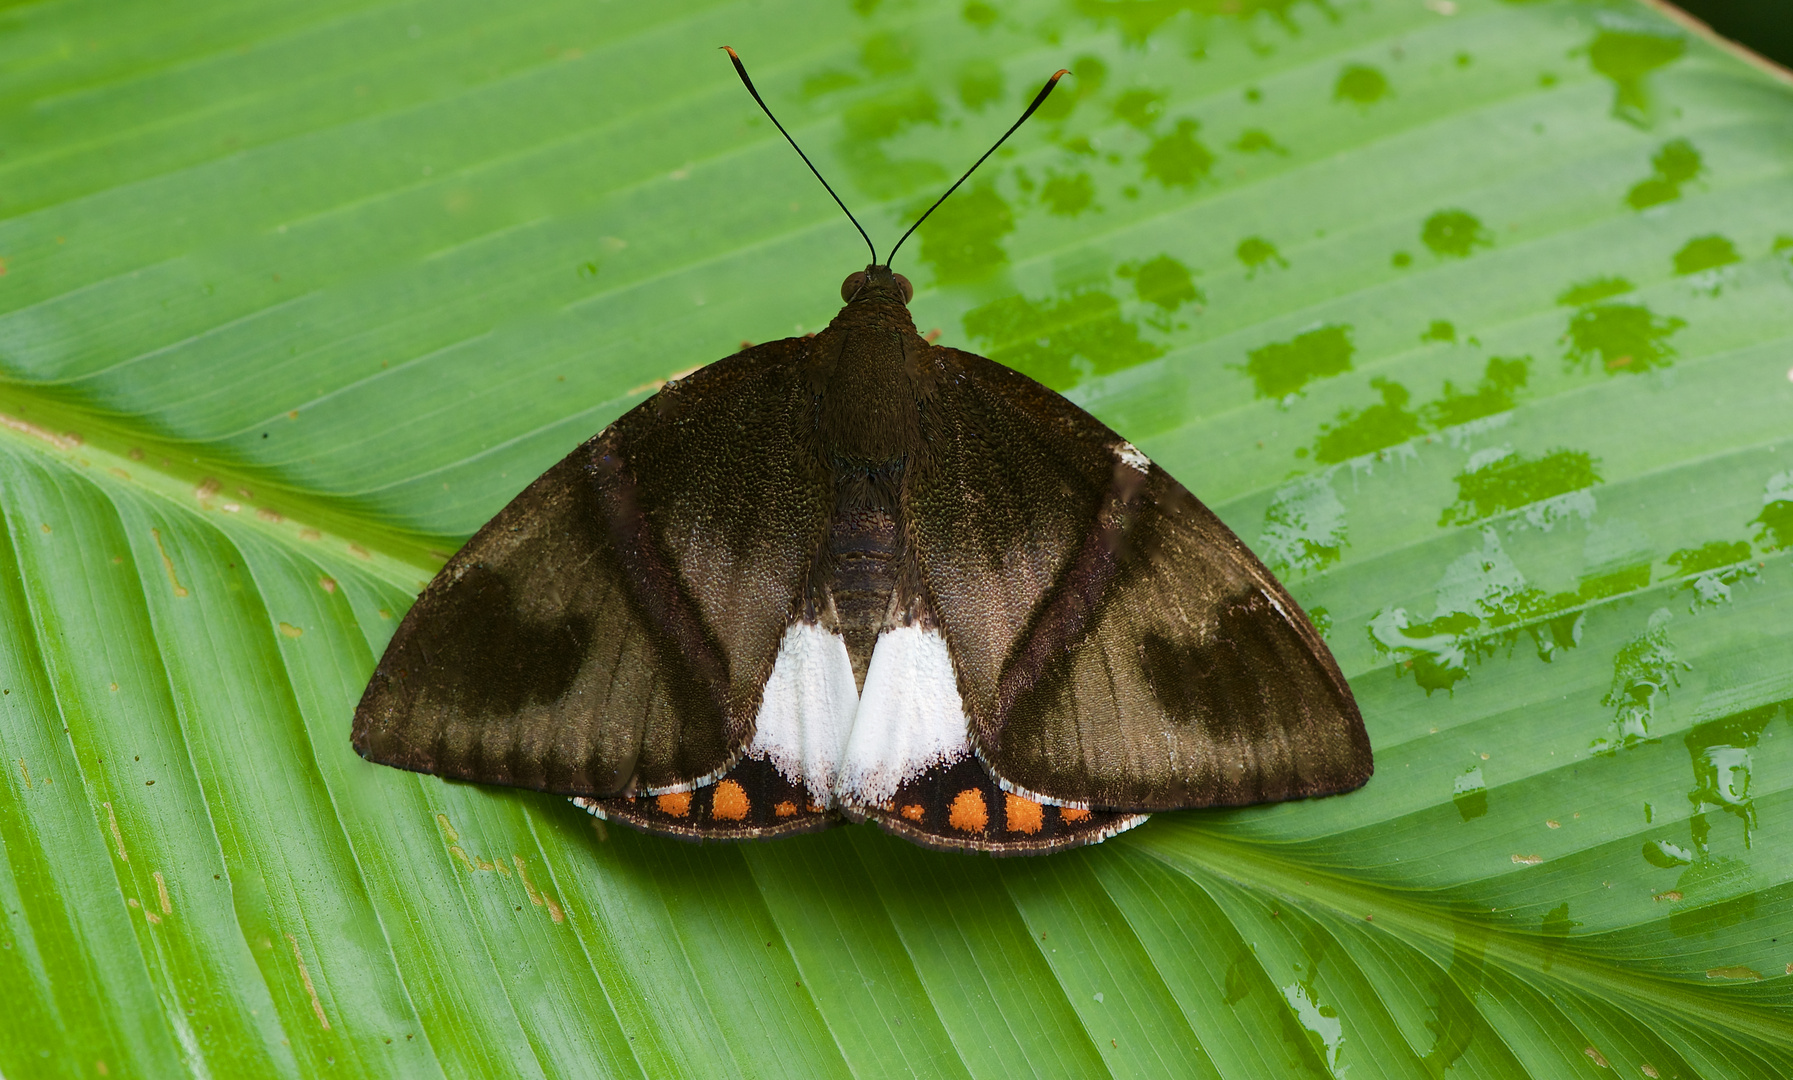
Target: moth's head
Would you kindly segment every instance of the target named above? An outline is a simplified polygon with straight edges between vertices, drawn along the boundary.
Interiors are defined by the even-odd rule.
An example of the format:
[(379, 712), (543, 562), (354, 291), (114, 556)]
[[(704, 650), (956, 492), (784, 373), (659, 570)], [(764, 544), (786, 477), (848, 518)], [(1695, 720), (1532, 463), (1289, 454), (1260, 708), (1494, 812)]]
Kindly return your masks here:
[(848, 276), (843, 282), (841, 293), (844, 301), (850, 303), (859, 300), (878, 299), (891, 300), (906, 306), (913, 296), (913, 287), (907, 278), (900, 274), (893, 273), (887, 265), (873, 264)]

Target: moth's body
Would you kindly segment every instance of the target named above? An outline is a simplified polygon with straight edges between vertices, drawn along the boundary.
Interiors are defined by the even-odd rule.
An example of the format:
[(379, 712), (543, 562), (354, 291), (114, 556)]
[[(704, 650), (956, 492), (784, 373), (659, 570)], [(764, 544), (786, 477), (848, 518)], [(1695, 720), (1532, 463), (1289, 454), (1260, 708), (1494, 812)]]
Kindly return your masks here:
[(1155, 464), (1076, 406), (1021, 374), (919, 337), (907, 310), (908, 283), (879, 265), (847, 280), (848, 303), (825, 332), (747, 349), (666, 387), (541, 477), (455, 556), (402, 623), (357, 712), (354, 744), (369, 759), (443, 775), (563, 792), (597, 815), (687, 837), (756, 838), (866, 818), (930, 846), (1023, 853), (1098, 841), (1159, 809), (1269, 801), (1354, 789), (1370, 775), (1369, 743), (1342, 675), (1296, 603), (1223, 525)]

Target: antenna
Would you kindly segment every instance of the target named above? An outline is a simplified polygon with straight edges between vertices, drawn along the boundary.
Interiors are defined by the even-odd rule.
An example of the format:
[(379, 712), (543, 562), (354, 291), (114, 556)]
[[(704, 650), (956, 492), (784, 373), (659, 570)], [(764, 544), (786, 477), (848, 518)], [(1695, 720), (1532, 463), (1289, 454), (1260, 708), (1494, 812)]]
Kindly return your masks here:
[[(774, 115), (758, 93), (750, 79), (741, 60), (731, 47), (721, 46), (727, 52), (741, 80), (756, 102), (783, 135), (854, 225), (871, 250), (872, 264), (878, 264), (875, 248), (864, 230), (831, 187)], [(1034, 108), (1044, 99), (1044, 91), (1036, 102)]]
[(1021, 116), (985, 154), (981, 157), (913, 224), (892, 249), (886, 263), (887, 268), (895, 253), (926, 219), (940, 205), (1040, 107), (1054, 88), (1061, 77), (1071, 73), (1066, 69), (1061, 69), (1051, 76)]

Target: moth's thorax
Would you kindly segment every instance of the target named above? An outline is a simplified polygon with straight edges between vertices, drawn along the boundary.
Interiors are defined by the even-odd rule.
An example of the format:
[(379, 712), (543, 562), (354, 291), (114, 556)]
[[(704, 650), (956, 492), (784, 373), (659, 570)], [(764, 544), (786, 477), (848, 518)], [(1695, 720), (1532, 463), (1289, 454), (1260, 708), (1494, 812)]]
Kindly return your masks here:
[(824, 459), (876, 469), (903, 461), (919, 443), (918, 411), (921, 393), (917, 358), (930, 347), (917, 333), (905, 306), (883, 296), (851, 301), (815, 341), (815, 389), (818, 393), (817, 430)]
[(811, 355), (817, 447), (834, 480), (831, 522), (806, 608), (827, 612), (830, 629), (843, 637), (857, 682), (863, 682), (876, 637), (903, 613), (914, 589), (904, 589), (906, 559), (900, 510), (901, 490), (921, 444), (920, 415), (928, 343), (919, 336), (906, 308), (901, 284), (884, 268), (873, 267), (849, 280), (851, 297), (829, 327), (815, 338)]

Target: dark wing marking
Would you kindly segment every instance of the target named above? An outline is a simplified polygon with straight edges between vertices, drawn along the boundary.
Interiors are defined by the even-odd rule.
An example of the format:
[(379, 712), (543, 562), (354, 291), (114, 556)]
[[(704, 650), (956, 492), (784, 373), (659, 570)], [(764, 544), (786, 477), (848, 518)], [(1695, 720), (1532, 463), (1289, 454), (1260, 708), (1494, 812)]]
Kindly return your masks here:
[(827, 529), (831, 493), (809, 437), (814, 399), (801, 374), (807, 342), (792, 338), (736, 354), (663, 389), (537, 479), (449, 561), (402, 621), (357, 709), (353, 731), (355, 749), (372, 761), (444, 776), (590, 797), (656, 791), (711, 782), (732, 764), (749, 737), (766, 676)]
[(982, 357), (935, 349), (936, 363), (961, 392), (935, 398), (923, 416), (929, 456), (909, 481), (908, 512), (927, 595), (951, 649), (978, 753), (1009, 788), (1098, 807), (1144, 809), (1248, 804), (1351, 790), (1371, 775), (1371, 753), (1358, 709), (1328, 650), (1296, 603), (1230, 530), (1164, 471), (1136, 456), (1105, 426), (1053, 392)]
[(884, 829), (924, 846), (942, 850), (981, 851), (1000, 856), (1040, 854), (1098, 842), (1141, 823), (1150, 815), (1051, 805), (1003, 790), (977, 757), (967, 754), (952, 763), (940, 765), (901, 785), (889, 807), (849, 807), (846, 815), (875, 821)]
[(577, 805), (598, 817), (647, 831), (696, 840), (731, 840), (762, 839), (823, 829), (840, 823), (840, 816), (832, 810), (813, 804), (805, 787), (786, 778), (768, 760), (744, 756), (718, 782), (688, 791), (574, 800)]

